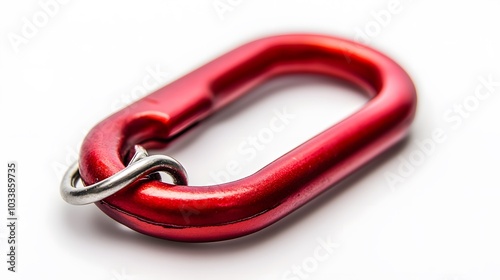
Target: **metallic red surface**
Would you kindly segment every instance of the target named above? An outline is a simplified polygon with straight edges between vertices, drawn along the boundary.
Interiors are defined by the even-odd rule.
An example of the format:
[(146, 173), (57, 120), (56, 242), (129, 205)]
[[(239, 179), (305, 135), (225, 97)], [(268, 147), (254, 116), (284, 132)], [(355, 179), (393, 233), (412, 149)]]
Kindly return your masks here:
[(365, 46), (346, 40), (328, 36), (305, 34), (292, 34), (265, 38), (244, 45), (216, 59), (107, 118), (90, 131), (83, 144), (80, 157), (80, 174), (87, 185), (104, 179), (124, 168), (124, 160), (134, 144), (142, 143), (146, 148), (155, 146), (160, 141), (168, 141), (194, 123), (203, 119), (270, 78), (289, 73), (314, 73), (340, 78), (359, 86), (373, 96), (364, 107), (351, 116), (321, 133), (250, 176), (240, 180), (219, 185), (202, 187), (174, 186), (158, 181), (141, 181), (96, 204), (103, 211), (114, 219), (139, 232), (166, 239), (195, 242), (223, 240), (242, 236), (259, 230), (275, 222), (312, 199), (403, 138), (414, 116), (416, 101), (415, 87), (404, 70), (386, 56)]

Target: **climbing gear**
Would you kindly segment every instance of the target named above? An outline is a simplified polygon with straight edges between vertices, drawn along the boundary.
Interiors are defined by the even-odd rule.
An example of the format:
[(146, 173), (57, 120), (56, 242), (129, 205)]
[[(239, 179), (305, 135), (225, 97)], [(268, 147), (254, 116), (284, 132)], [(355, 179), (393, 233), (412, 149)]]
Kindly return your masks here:
[[(329, 36), (306, 34), (293, 34), (269, 37), (248, 43), (218, 58), (110, 116), (91, 130), (82, 144), (79, 162), (69, 168), (61, 184), (61, 194), (66, 201), (73, 204), (94, 203), (104, 212), (117, 221), (141, 233), (167, 239), (195, 242), (223, 240), (243, 236), (259, 230), (279, 220), (328, 189), (390, 147), (405, 136), (415, 113), (416, 97), (414, 85), (404, 70), (388, 57), (366, 46), (347, 40)], [(148, 156), (140, 144), (147, 149), (163, 147), (191, 126), (207, 117), (271, 78), (292, 73), (313, 73), (343, 79), (360, 87), (372, 97), (360, 110), (307, 141), (248, 177), (219, 185), (194, 187), (187, 184), (186, 172), (180, 163), (170, 157), (159, 155)], [(173, 176), (173, 184), (160, 181), (157, 171), (165, 172)], [(75, 187), (80, 176), (85, 187)]]

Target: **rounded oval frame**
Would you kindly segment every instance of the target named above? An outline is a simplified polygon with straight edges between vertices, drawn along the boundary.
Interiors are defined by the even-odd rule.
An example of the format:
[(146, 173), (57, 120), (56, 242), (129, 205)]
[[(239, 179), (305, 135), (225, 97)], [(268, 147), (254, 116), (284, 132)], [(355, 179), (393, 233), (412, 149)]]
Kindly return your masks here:
[(96, 203), (101, 210), (117, 221), (139, 232), (156, 237), (180, 241), (199, 242), (223, 240), (243, 236), (259, 230), (277, 221), (331, 187), (403, 138), (406, 134), (414, 116), (416, 105), (415, 87), (406, 72), (394, 61), (377, 51), (352, 41), (330, 36), (311, 34), (289, 34), (269, 37), (250, 42), (227, 53), (145, 97), (106, 119), (91, 130), (83, 142), (79, 162), (81, 178), (89, 185), (105, 179), (125, 168), (125, 157), (135, 144), (141, 144), (148, 148), (153, 148), (172, 138), (267, 80), (276, 76), (294, 73), (314, 73), (342, 79), (361, 87), (371, 96), (370, 100), (358, 111), (297, 147), (248, 177), (224, 184), (201, 187), (173, 185), (153, 180), (142, 180)]

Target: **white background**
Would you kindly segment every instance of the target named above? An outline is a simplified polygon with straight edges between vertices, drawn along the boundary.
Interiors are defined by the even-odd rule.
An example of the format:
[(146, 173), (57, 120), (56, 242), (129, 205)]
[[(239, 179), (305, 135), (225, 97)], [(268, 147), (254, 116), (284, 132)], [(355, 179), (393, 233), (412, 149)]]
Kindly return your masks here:
[[(417, 1), (401, 0), (399, 9), (383, 22), (376, 23), (377, 15), (387, 13), (390, 0), (374, 1), (244, 1), (82, 1), (74, 0), (52, 7), (52, 15), (43, 23), (44, 1), (3, 1), (0, 5), (0, 108), (2, 160), (1, 182), (6, 182), (6, 161), (15, 160), (19, 166), (18, 218), (18, 273), (7, 272), (6, 255), (8, 235), (4, 217), (0, 229), (1, 279), (137, 279), (413, 279), (500, 279), (500, 181), (498, 177), (500, 132), (498, 128), (500, 97), (499, 82), (482, 101), (474, 97), (475, 90), (488, 91), (481, 87), (480, 77), (500, 82), (500, 38), (498, 34), (500, 5), (497, 1)], [(344, 183), (342, 191), (330, 191), (278, 223), (253, 235), (230, 241), (206, 244), (188, 244), (156, 239), (124, 229), (91, 205), (78, 207), (66, 204), (58, 195), (62, 169), (73, 161), (85, 133), (102, 119), (139, 97), (143, 79), (156, 69), (160, 71), (156, 87), (162, 86), (236, 46), (263, 36), (291, 32), (310, 32), (336, 35), (364, 42), (390, 55), (408, 71), (418, 88), (418, 112), (408, 140)], [(316, 77), (300, 76), (273, 81), (194, 129), (165, 152), (174, 156), (184, 164), (194, 185), (215, 184), (212, 174), (223, 172), (228, 161), (237, 160), (240, 169), (228, 179), (233, 180), (250, 174), (297, 145), (361, 107), (366, 100), (349, 87)], [(251, 159), (237, 152), (237, 147), (266, 128), (276, 111), (286, 110), (295, 117)], [(425, 153), (415, 141), (429, 141), (436, 129), (445, 133), (446, 139)], [(319, 261), (313, 252), (321, 249), (321, 240), (333, 242), (338, 246)], [(26, 36), (21, 33), (26, 24), (35, 22), (40, 26)], [(6, 183), (2, 183), (0, 209), (6, 209)], [(452, 110), (469, 101), (463, 118)], [(388, 175), (401, 177), (398, 183), (387, 181)], [(293, 274), (293, 267), (300, 269), (302, 274)], [(355, 36), (364, 31), (367, 37)]]

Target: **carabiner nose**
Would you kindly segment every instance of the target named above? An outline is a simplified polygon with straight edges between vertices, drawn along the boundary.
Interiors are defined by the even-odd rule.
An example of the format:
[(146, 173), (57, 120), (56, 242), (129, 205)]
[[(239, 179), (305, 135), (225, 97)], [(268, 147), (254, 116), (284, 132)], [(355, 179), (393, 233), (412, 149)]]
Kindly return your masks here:
[(168, 184), (157, 180), (135, 180), (131, 185), (96, 203), (101, 210), (117, 221), (139, 232), (162, 238), (194, 242), (223, 240), (242, 236), (259, 230), (277, 221), (331, 187), (404, 137), (414, 116), (416, 101), (415, 87), (404, 70), (388, 57), (370, 48), (351, 41), (329, 36), (309, 34), (293, 34), (270, 37), (251, 42), (225, 54), (138, 101), (101, 122), (89, 132), (82, 145), (79, 164), (81, 176), (85, 184), (90, 185), (104, 180), (123, 170), (128, 153), (138, 143), (150, 148), (160, 141), (167, 142), (193, 124), (222, 108), (258, 85), (276, 76), (294, 73), (311, 73), (331, 76), (348, 81), (366, 90), (372, 97), (364, 107), (346, 119), (322, 132), (250, 176), (237, 181), (213, 186), (195, 187)]

